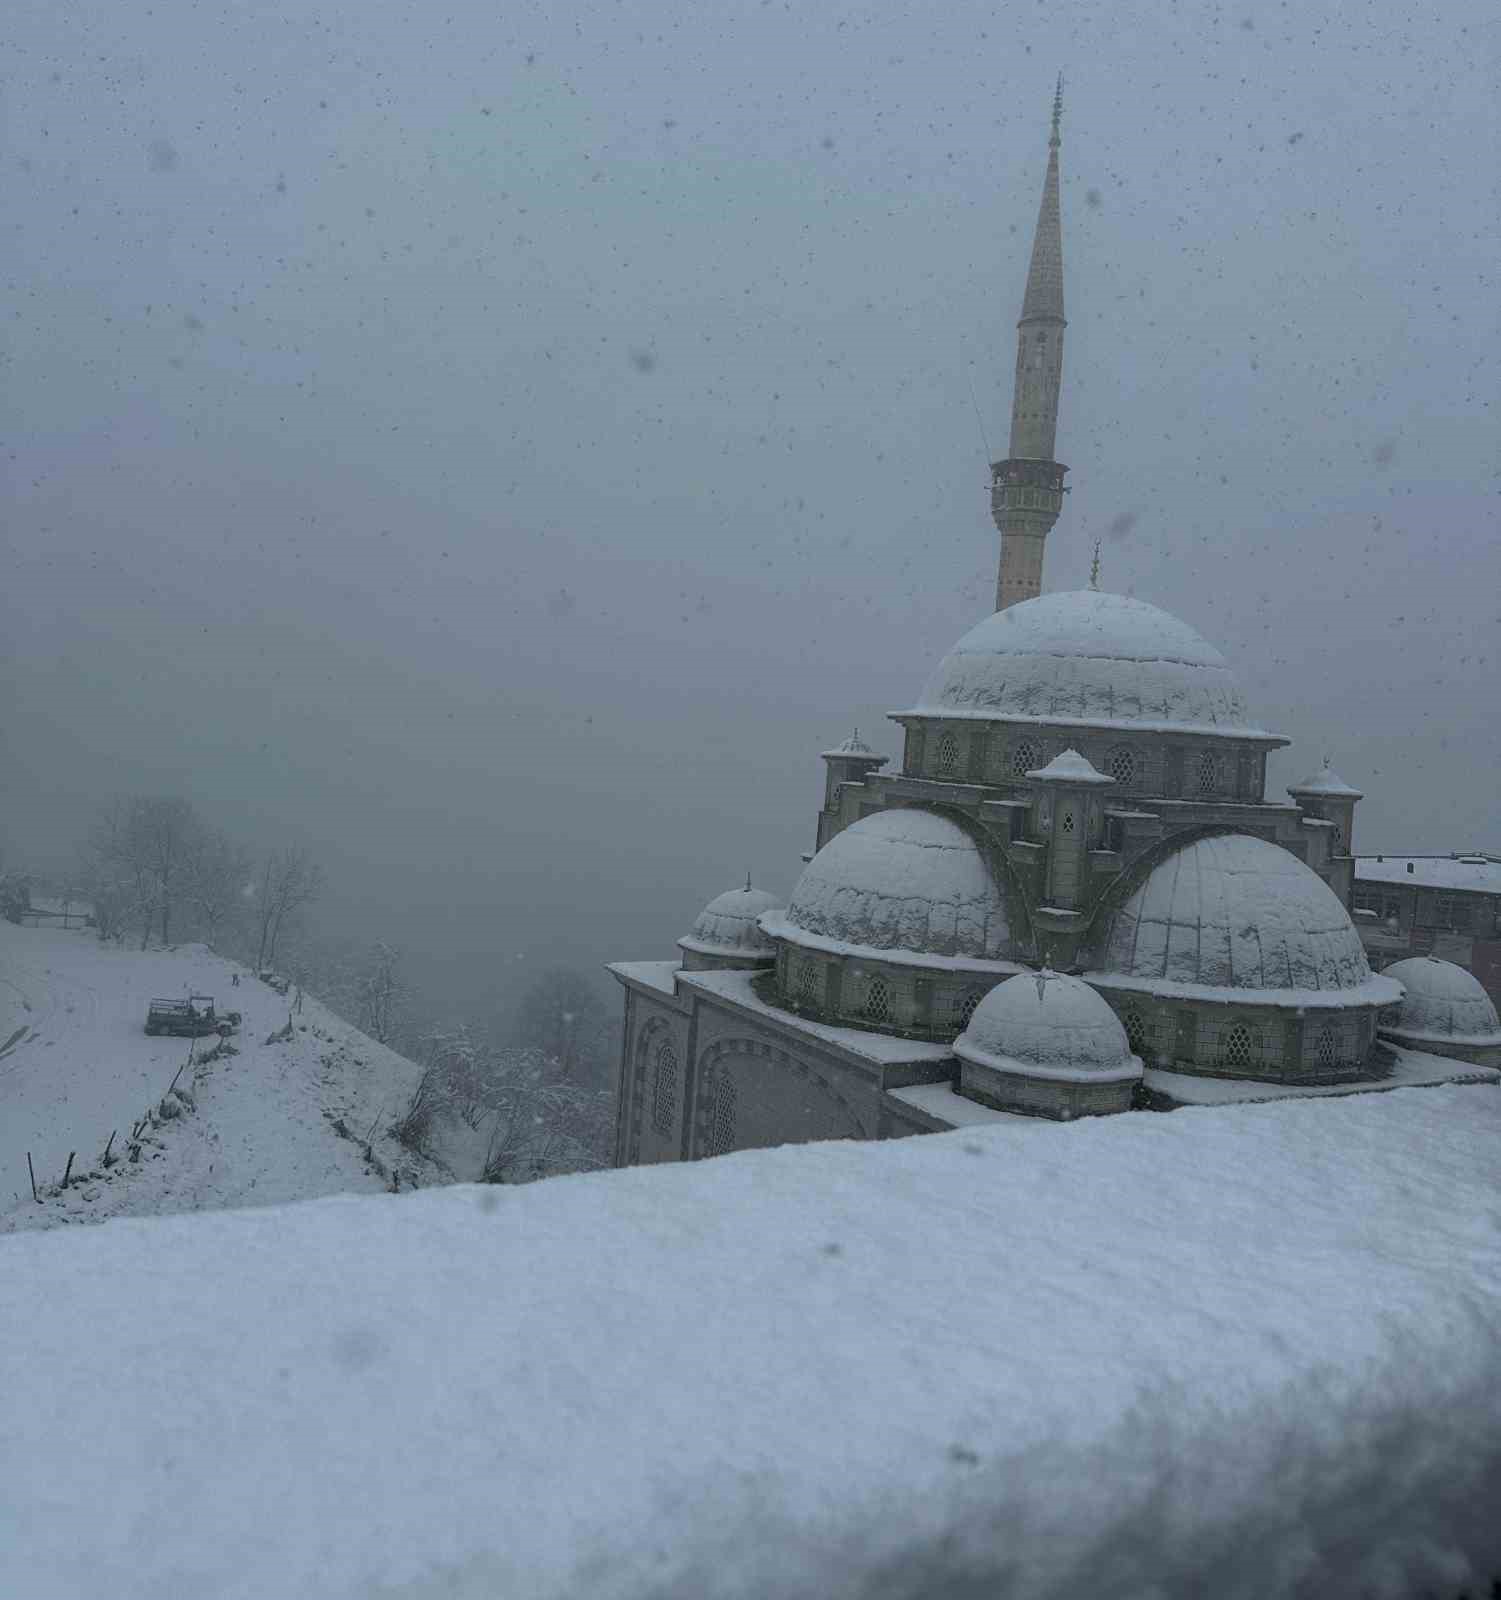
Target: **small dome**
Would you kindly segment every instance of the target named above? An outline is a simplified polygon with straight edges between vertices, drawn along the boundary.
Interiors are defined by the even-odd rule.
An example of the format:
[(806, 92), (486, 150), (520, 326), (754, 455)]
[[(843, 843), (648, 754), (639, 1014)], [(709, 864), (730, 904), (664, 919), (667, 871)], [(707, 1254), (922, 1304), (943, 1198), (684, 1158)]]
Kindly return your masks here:
[(1363, 796), (1362, 792), (1349, 785), (1335, 773), (1326, 757), (1322, 767), (1315, 773), (1297, 783), (1287, 786), (1287, 791), (1291, 796), (1304, 795), (1331, 798), (1360, 800)]
[(678, 941), (680, 947), (704, 954), (736, 954), (758, 956), (774, 955), (774, 948), (760, 930), (758, 919), (764, 913), (780, 909), (778, 898), (765, 891), (753, 888), (748, 884), (743, 887), (729, 890), (711, 900), (694, 922), (690, 935)]
[(1094, 591), (1049, 593), (997, 612), (964, 635), (942, 661), (924, 691), (915, 713), (1080, 722), (1113, 726), (1185, 726), (1213, 732), (1262, 732), (1249, 727), (1241, 691), (1223, 656), (1188, 625), (1156, 607), (1130, 597)]
[(1398, 998), (1395, 985), (1371, 974), (1358, 934), (1343, 903), (1315, 873), (1284, 848), (1250, 835), (1232, 834), (1199, 839), (1172, 854), (1152, 869), (1122, 906), (1105, 920), (1098, 949), (1098, 976), (1131, 979), (1129, 986), (1180, 992), (1189, 989), (1296, 992), (1300, 996), (1326, 991), (1356, 1003), (1388, 1003)]
[(1386, 968), (1382, 976), (1402, 983), (1405, 993), (1390, 1024), (1383, 1017), (1383, 1029), (1407, 1037), (1490, 1045), (1501, 1044), (1501, 1024), (1495, 1004), (1480, 983), (1470, 972), (1450, 962), (1427, 955), (1402, 960)]
[(1141, 1077), (1141, 1063), (1131, 1052), (1125, 1030), (1109, 1005), (1085, 981), (1045, 971), (1018, 975), (999, 984), (978, 1004), (967, 1028), (955, 1042), (955, 1053), (963, 1060), (1005, 1073), (1069, 1081), (1119, 1081)]
[(785, 914), (763, 916), (762, 927), (769, 935), (840, 952), (850, 948), (991, 961), (1004, 958), (1009, 938), (1009, 925), (1003, 895), (977, 843), (957, 823), (930, 811), (903, 808), (880, 812), (851, 824), (826, 844), (803, 871)]

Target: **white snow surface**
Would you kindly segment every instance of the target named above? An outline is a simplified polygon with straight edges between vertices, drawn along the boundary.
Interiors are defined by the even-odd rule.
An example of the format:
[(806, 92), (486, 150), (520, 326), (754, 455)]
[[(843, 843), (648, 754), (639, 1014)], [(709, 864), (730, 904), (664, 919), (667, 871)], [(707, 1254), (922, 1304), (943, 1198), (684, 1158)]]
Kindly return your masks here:
[(1501, 1201), (1494, 1179), (1501, 1094), (1453, 1087), (1332, 1101), (988, 1127), (889, 1143), (805, 1146), (502, 1189), (456, 1188), (0, 1239), (5, 1282), (26, 1289), (0, 1298), (0, 1591), (33, 1600), (282, 1597), (755, 1600), (1116, 1595), (1168, 1600), (1477, 1593), (1501, 1567)]
[(711, 900), (694, 922), (690, 936), (679, 941), (680, 946), (712, 953), (771, 954), (775, 948), (761, 930), (757, 920), (763, 913), (782, 909), (779, 900), (769, 892), (746, 885), (726, 891)]
[(1095, 785), (1107, 785), (1116, 782), (1113, 778), (1101, 773), (1078, 751), (1070, 748), (1061, 752), (1043, 767), (1026, 773), (1026, 777), (1033, 780), (1080, 783)]
[[(262, 1041), (288, 1022), (291, 1003), (234, 963), (197, 946), (143, 952), (98, 941), (91, 931), (14, 927), (0, 920), (0, 1233), (122, 1216), (233, 1206), (268, 1205), (346, 1191), (379, 1192), (386, 1180), (370, 1168), (358, 1143), (333, 1130), (336, 1117), (362, 1139), (374, 1121), (376, 1147), (383, 1160), (428, 1180), (430, 1168), (385, 1138), (384, 1130), (409, 1095), (420, 1068), (372, 1041), (306, 995), (290, 1042), (269, 1046)], [(160, 1102), (189, 1052), (188, 1039), (146, 1036), (143, 1027), (150, 998), (181, 998), (190, 992), (212, 994), (220, 1011), (241, 1010), (245, 1022), (232, 1041), (239, 1053), (180, 1075), (195, 1104), (150, 1134), (138, 1162), (99, 1165), (110, 1132), (118, 1130), (112, 1154), (123, 1157), (131, 1124)], [(56, 1187), (74, 1150), (74, 1183), (39, 1206), (32, 1201), (26, 1160), (29, 1150), (41, 1186)], [(195, 1055), (218, 1041), (198, 1040)]]
[(1003, 894), (974, 839), (950, 818), (917, 808), (897, 808), (876, 813), (846, 827), (818, 851), (799, 878), (785, 915), (764, 915), (760, 926), (770, 935), (797, 942), (801, 934), (886, 953), (888, 960), (905, 952), (994, 962), (1006, 956), (1010, 930)]
[(1386, 856), (1357, 856), (1354, 875), (1357, 882), (1377, 882), (1439, 888), (1474, 890), (1501, 896), (1501, 859), (1488, 859), (1477, 856), (1425, 857)]
[(1118, 726), (1180, 726), (1269, 737), (1249, 724), (1242, 693), (1224, 657), (1189, 625), (1154, 606), (1130, 597), (1091, 590), (1043, 594), (986, 618), (957, 642), (928, 682), (913, 715), (978, 714), (1000, 718), (1015, 716)]
[(1318, 1085), (1281, 1084), (1268, 1081), (1181, 1073), (1147, 1066), (1143, 1075), (1146, 1088), (1162, 1092), (1181, 1105), (1196, 1106), (1224, 1105), (1295, 1098), (1322, 1098), (1388, 1092), (1395, 1089), (1466, 1083), (1501, 1088), (1501, 1070), (1483, 1067), (1461, 1060), (1443, 1057), (1383, 1041), (1395, 1059), (1389, 1071), (1382, 1077)]
[(1125, 1030), (1109, 1005), (1086, 983), (1075, 977), (1043, 971), (1013, 976), (990, 991), (977, 1006), (968, 1025), (955, 1042), (954, 1053), (961, 1058), (997, 1070), (1059, 1081), (1120, 1081), (1141, 1078), (1141, 1062), (1131, 1054)]
[(1382, 976), (1401, 983), (1405, 992), (1394, 1021), (1381, 1023), (1408, 1036), (1490, 1045), (1501, 1044), (1501, 1019), (1491, 998), (1475, 975), (1453, 963), (1430, 956), (1419, 956), (1401, 960), (1384, 969)]
[(1372, 975), (1357, 931), (1344, 905), (1315, 872), (1282, 847), (1249, 835), (1234, 834), (1201, 838), (1166, 857), (1104, 923), (1094, 964), (1101, 973), (1186, 993), (1185, 986), (1233, 992), (1272, 991), (1294, 1004), (1304, 994), (1337, 992), (1351, 1004), (1389, 1003), (1399, 997), (1395, 983)]

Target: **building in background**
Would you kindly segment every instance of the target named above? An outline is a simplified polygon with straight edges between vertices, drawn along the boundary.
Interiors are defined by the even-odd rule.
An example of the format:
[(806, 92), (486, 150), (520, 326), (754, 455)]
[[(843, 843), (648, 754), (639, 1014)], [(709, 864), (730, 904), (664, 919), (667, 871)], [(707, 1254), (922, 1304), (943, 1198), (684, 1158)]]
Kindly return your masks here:
[(1476, 977), (1494, 1002), (1501, 1004), (1501, 854), (1473, 850), (1449, 855), (1389, 855), (1357, 856), (1354, 861), (1353, 903), (1363, 943), (1373, 964), (1383, 967), (1413, 955), (1430, 955), (1458, 965)]

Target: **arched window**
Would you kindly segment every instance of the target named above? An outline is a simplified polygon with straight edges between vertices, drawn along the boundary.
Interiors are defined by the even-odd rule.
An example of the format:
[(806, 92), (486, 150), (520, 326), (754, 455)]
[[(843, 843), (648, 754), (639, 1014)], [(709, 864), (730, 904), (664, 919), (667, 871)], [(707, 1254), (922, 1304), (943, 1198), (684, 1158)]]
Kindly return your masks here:
[(959, 1032), (967, 1029), (979, 1004), (984, 997), (984, 990), (971, 990), (956, 1001), (956, 1019)]
[(939, 773), (949, 774), (957, 771), (959, 760), (959, 749), (957, 740), (951, 732), (944, 732), (938, 742), (936, 760)]
[(1230, 1071), (1247, 1071), (1259, 1063), (1259, 1038), (1243, 1023), (1235, 1023), (1224, 1031), (1221, 1042), (1221, 1065)]
[(736, 1093), (733, 1081), (721, 1065), (717, 1073), (710, 1136), (710, 1155), (718, 1155), (729, 1152), (735, 1146)]
[(1219, 763), (1216, 752), (1206, 750), (1199, 755), (1197, 766), (1197, 780), (1199, 793), (1206, 796), (1216, 794), (1220, 788)]
[(1326, 1024), (1320, 1028), (1316, 1041), (1316, 1056), (1319, 1068), (1330, 1071), (1340, 1065), (1340, 1046), (1338, 1034), (1334, 1027)]
[(1135, 1055), (1142, 1056), (1147, 1042), (1147, 1026), (1141, 1012), (1132, 1006), (1124, 1013), (1122, 1020), (1131, 1052)]
[(1333, 825), (1332, 834), (1333, 853), (1338, 854), (1343, 853), (1344, 843), (1344, 831), (1341, 825), (1337, 822)]
[(1063, 812), (1060, 823), (1060, 833), (1066, 836), (1072, 836), (1076, 830), (1076, 820), (1074, 811), (1070, 809)]
[(1109, 774), (1122, 787), (1131, 785), (1136, 780), (1137, 764), (1135, 752), (1128, 746), (1117, 746), (1110, 752), (1107, 765)]
[(878, 975), (868, 980), (865, 992), (864, 1015), (873, 1021), (886, 1022), (890, 1021), (890, 1001), (889, 990), (885, 979)]
[(678, 1065), (675, 1049), (670, 1039), (663, 1038), (655, 1051), (652, 1099), (652, 1126), (657, 1135), (664, 1138), (670, 1137), (673, 1131), (676, 1117)]
[(816, 960), (806, 956), (797, 960), (796, 967), (795, 995), (798, 1002), (809, 1007), (819, 1004), (822, 989), (820, 966)]
[(1019, 778), (1024, 777), (1026, 773), (1039, 767), (1041, 763), (1037, 746), (1029, 740), (1022, 740), (1013, 747), (1010, 761), (1012, 776)]

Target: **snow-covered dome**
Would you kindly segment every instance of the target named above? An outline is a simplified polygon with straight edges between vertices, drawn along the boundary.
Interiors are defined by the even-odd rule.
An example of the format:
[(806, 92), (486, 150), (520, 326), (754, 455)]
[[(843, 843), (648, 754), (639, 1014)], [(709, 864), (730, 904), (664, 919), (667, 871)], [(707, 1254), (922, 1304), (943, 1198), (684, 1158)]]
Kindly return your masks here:
[(1322, 992), (1334, 1003), (1389, 1003), (1399, 997), (1395, 983), (1371, 973), (1357, 932), (1342, 902), (1317, 874), (1282, 847), (1249, 835), (1230, 834), (1199, 839), (1170, 855), (1151, 870), (1126, 901), (1105, 920), (1098, 945), (1095, 978), (1129, 980), (1124, 986), (1182, 993), (1201, 990), (1270, 991), (1305, 1004)]
[(1223, 656), (1187, 624), (1152, 605), (1130, 597), (1095, 591), (1048, 593), (995, 613), (967, 632), (946, 655), (926, 687), (914, 714), (1011, 718), (1141, 727), (1185, 726), (1213, 732), (1262, 732), (1248, 726), (1242, 693)]
[(1472, 1044), (1485, 1047), (1501, 1046), (1501, 1025), (1496, 1006), (1476, 977), (1456, 964), (1428, 955), (1401, 960), (1385, 969), (1383, 976), (1401, 983), (1405, 992), (1390, 1023), (1383, 1018), (1383, 1029), (1409, 1038)]
[(1010, 934), (1005, 900), (979, 846), (964, 829), (946, 817), (928, 811), (903, 808), (880, 812), (855, 822), (835, 836), (812, 859), (798, 881), (785, 914), (763, 915), (761, 925), (766, 934), (838, 953), (854, 950), (909, 953), (985, 961), (1004, 959)]
[(1141, 1077), (1141, 1062), (1131, 1052), (1125, 1030), (1109, 1005), (1085, 981), (1045, 971), (1018, 975), (998, 984), (977, 1006), (968, 1026), (955, 1042), (954, 1051), (963, 1060), (1004, 1073), (1067, 1081), (1116, 1082)]
[(713, 898), (695, 920), (690, 934), (677, 942), (680, 948), (708, 955), (772, 956), (774, 948), (758, 926), (761, 914), (781, 908), (778, 899), (767, 891), (752, 888), (748, 881), (744, 887), (729, 890)]

